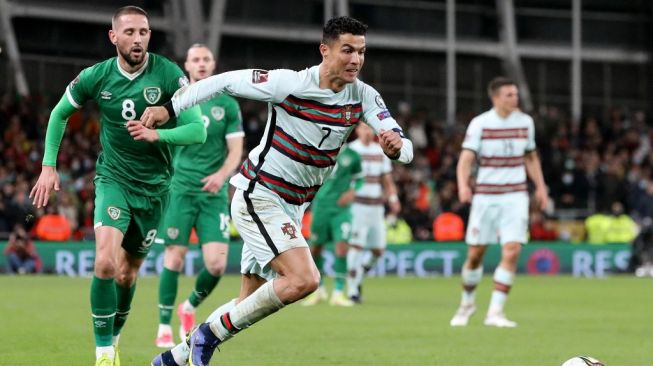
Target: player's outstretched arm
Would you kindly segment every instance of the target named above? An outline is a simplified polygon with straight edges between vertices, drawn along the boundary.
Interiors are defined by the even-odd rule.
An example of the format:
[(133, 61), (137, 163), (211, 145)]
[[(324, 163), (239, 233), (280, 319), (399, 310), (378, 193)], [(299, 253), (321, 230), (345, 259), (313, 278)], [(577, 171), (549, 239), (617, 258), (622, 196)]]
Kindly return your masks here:
[(39, 208), (47, 205), (52, 190), (58, 191), (60, 188), (60, 181), (59, 176), (56, 170), (56, 164), (58, 152), (64, 133), (68, 118), (74, 113), (76, 109), (64, 95), (50, 114), (48, 125), (46, 132), (44, 158), (43, 156), (42, 170), (37, 182), (31, 191), (29, 196), (35, 206)]
[(212, 98), (217, 95), (223, 94), (266, 102), (279, 102), (289, 95), (301, 81), (299, 73), (291, 70), (274, 70), (269, 72), (265, 70), (255, 69), (247, 69), (220, 73), (179, 89), (170, 100), (160, 107), (147, 107), (140, 119), (147, 128), (163, 124), (170, 118), (178, 115), (183, 111)]
[(401, 127), (391, 115), (379, 93), (375, 89), (370, 86), (365, 84), (362, 89), (362, 99), (364, 119), (367, 123), (378, 135), (380, 144), (386, 156), (391, 159), (406, 164), (410, 163), (413, 158), (413, 146), (411, 141), (404, 136)]
[(206, 138), (206, 130), (202, 123), (201, 114), (199, 107), (194, 107), (182, 113), (178, 119), (178, 126), (170, 129), (151, 129), (146, 127), (142, 121), (133, 120), (127, 122), (126, 126), (131, 136), (138, 141), (154, 142), (158, 141), (173, 145), (182, 145), (201, 144), (205, 142)]

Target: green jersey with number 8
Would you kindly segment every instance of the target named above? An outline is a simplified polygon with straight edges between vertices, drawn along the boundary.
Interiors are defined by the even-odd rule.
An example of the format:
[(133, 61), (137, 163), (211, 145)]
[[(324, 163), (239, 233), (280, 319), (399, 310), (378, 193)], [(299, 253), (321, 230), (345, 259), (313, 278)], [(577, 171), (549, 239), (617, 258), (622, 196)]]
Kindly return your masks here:
[[(189, 82), (180, 68), (175, 64), (162, 56), (149, 53), (146, 64), (132, 75), (121, 68), (117, 56), (85, 69), (70, 83), (66, 90), (66, 97), (71, 104), (78, 108), (88, 100), (95, 100), (100, 109), (100, 141), (103, 149), (97, 160), (96, 171), (98, 176), (110, 177), (133, 191), (146, 195), (159, 195), (168, 190), (172, 173), (172, 147), (168, 144), (160, 142), (153, 143), (133, 140), (124, 124), (130, 120), (137, 120), (148, 106), (160, 105), (172, 97), (175, 91)], [(183, 113), (176, 119), (172, 119), (159, 128), (167, 129), (188, 123), (201, 123), (200, 108), (196, 107)]]

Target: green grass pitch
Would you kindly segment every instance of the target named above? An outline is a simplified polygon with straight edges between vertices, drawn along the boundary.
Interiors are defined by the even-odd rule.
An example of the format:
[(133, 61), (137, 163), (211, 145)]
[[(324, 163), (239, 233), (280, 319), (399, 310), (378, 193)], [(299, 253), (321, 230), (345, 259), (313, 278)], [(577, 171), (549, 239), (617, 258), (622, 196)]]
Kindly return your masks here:
[[(310, 308), (292, 305), (240, 334), (222, 347), (212, 360), (215, 365), (424, 365), (557, 366), (574, 355), (592, 355), (610, 366), (633, 366), (650, 364), (653, 334), (653, 284), (651, 280), (622, 277), (603, 279), (578, 279), (567, 277), (518, 277), (507, 306), (508, 316), (520, 323), (517, 329), (496, 329), (483, 326), (482, 321), (489, 300), (491, 277), (485, 276), (477, 295), (479, 310), (467, 328), (452, 328), (447, 324), (459, 301), (459, 278), (374, 278), (366, 280), (364, 291), (365, 305), (353, 308), (335, 308), (325, 304)], [(94, 348), (89, 310), (89, 278), (39, 277), (14, 277), (0, 276), (0, 366), (42, 365), (88, 366), (94, 364)], [(156, 278), (140, 278), (130, 317), (121, 337), (122, 366), (145, 365), (159, 351), (153, 344), (158, 322)], [(197, 313), (203, 319), (217, 306), (236, 294), (240, 278), (228, 275)], [(193, 279), (181, 278), (179, 298), (188, 294)]]

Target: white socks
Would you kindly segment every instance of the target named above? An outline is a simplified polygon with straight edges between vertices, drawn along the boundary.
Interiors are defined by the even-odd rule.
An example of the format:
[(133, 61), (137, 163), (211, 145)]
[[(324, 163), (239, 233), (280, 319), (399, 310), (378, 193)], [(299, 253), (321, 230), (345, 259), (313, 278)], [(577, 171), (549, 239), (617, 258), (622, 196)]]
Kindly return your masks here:
[(347, 293), (349, 297), (354, 296), (359, 296), (358, 288), (362, 281), (363, 274), (362, 263), (364, 251), (354, 248), (349, 248), (347, 255), (347, 268), (348, 272), (347, 279), (347, 287), (348, 291)]
[(221, 315), (230, 311), (236, 306), (237, 299), (235, 298), (230, 301), (224, 304), (219, 307), (207, 317), (206, 322), (212, 322), (220, 317)]
[(183, 303), (182, 308), (184, 312), (191, 312), (189, 313), (195, 312), (196, 308), (191, 304), (190, 303), (188, 299), (186, 299)]
[(159, 337), (163, 334), (169, 333), (167, 334), (172, 334), (172, 329), (171, 325), (167, 324), (159, 324), (157, 335), (157, 337)]
[(515, 274), (501, 267), (497, 267), (494, 273), (494, 280), (495, 284), (491, 299), (488, 313), (493, 314), (503, 312), (504, 305), (507, 299), (508, 294), (513, 283)]
[(105, 354), (112, 360), (114, 360), (115, 356), (115, 351), (114, 346), (104, 346), (102, 347), (96, 347), (96, 359), (98, 359), (104, 354)]
[(463, 268), (461, 276), (462, 280), (463, 290), (461, 300), (461, 304), (473, 304), (475, 301), (475, 293), (476, 287), (480, 282), (482, 278), (483, 272), (483, 266), (479, 266), (479, 267), (475, 269), (471, 269)]
[(285, 306), (278, 297), (274, 289), (274, 279), (260, 286), (256, 291), (236, 305), (232, 310), (210, 322), (210, 327), (213, 332), (220, 340), (225, 341), (230, 338), (240, 330), (247, 328), (258, 321), (270, 315)]

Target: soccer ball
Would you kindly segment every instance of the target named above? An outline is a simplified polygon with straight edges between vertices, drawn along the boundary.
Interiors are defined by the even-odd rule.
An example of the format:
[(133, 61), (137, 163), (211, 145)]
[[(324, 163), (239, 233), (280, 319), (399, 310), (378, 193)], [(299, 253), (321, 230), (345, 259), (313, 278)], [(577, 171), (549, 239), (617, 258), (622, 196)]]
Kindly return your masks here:
[(561, 366), (603, 366), (605, 365), (601, 362), (591, 357), (585, 356), (578, 356), (564, 362)]

